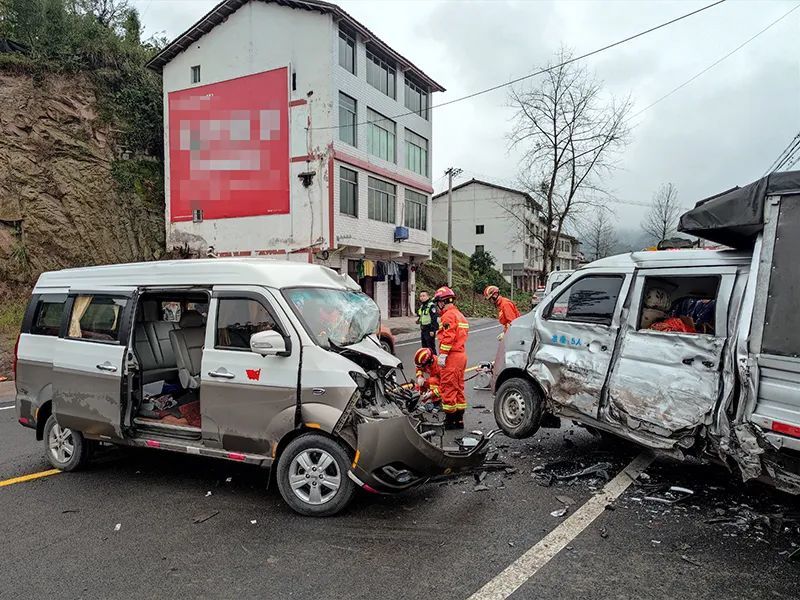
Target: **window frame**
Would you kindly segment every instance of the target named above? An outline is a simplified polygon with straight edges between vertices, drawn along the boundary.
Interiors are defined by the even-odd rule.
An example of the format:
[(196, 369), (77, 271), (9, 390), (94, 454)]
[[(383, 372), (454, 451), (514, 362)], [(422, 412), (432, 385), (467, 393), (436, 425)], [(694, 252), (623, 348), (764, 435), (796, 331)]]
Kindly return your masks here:
[[(607, 327), (611, 327), (614, 321), (615, 316), (619, 307), (620, 297), (623, 296), (623, 287), (625, 284), (627, 273), (588, 273), (574, 280), (571, 285), (561, 292), (552, 300), (548, 304), (543, 314), (543, 318), (549, 322), (599, 325)], [(552, 318), (553, 309), (556, 303), (566, 294), (570, 293), (574, 286), (585, 280), (592, 278), (617, 278), (620, 282), (613, 310), (607, 320), (600, 320), (596, 318), (582, 319), (557, 319)]]
[[(368, 211), (367, 215), (370, 220), (396, 225), (397, 213), (397, 185), (372, 176), (368, 174)], [(373, 216), (374, 212), (372, 208), (373, 202), (372, 192), (380, 193), (392, 198), (391, 211), (388, 203), (386, 211), (391, 220), (386, 220)], [(373, 181), (378, 182), (386, 186), (393, 188), (393, 193), (389, 193), (388, 191), (372, 185)]]
[(476, 229), (475, 234), (478, 235), (484, 235), (485, 233), (485, 225), (481, 224), (482, 225), (476, 225)]
[[(429, 203), (428, 196), (409, 188), (405, 188), (404, 194), (405, 208), (405, 217), (404, 222), (406, 227), (412, 228), (421, 231), (427, 231), (427, 219)], [(421, 226), (412, 224), (410, 217), (412, 213), (409, 210), (409, 205), (414, 205), (417, 212), (415, 214), (417, 219), (421, 220)], [(415, 195), (423, 199), (422, 201), (414, 198), (409, 198), (409, 194)]]
[[(191, 65), (190, 68), (190, 83), (193, 85), (201, 82), (201, 65)], [(196, 73), (196, 79), (194, 78)]]
[[(367, 67), (366, 80), (369, 85), (395, 101), (397, 97), (397, 69), (390, 64), (389, 60), (385, 58), (379, 53), (367, 46), (366, 51), (366, 55)], [(371, 81), (371, 66), (374, 68), (386, 73), (386, 91), (380, 87), (380, 83), (377, 85)]]
[[(429, 177), (429, 140), (409, 129), (405, 128), (404, 142), (405, 148), (405, 167), (413, 172), (425, 177)], [(410, 155), (412, 151), (412, 148), (417, 150), (419, 154), (419, 159), (422, 169), (421, 171), (414, 168), (411, 163), (412, 163)], [(414, 138), (418, 138), (424, 142), (425, 147), (421, 146)], [(408, 139), (410, 135), (413, 139)]]
[(483, 252), (485, 252), (485, 245), (477, 245), (476, 243), (474, 253)]
[[(130, 318), (137, 302), (132, 301), (133, 293), (120, 292), (92, 291), (81, 290), (70, 292), (65, 309), (68, 318), (62, 319), (62, 325), (59, 337), (67, 340), (74, 341), (110, 345), (128, 345), (131, 327)], [(71, 323), (75, 300), (83, 296), (92, 296), (93, 299), (98, 297), (125, 300), (125, 304), (120, 311), (118, 318), (119, 322), (116, 340), (104, 340), (70, 337), (69, 332), (69, 327)]]
[[(397, 123), (371, 108), (367, 106), (367, 153), (378, 158), (394, 164), (398, 163), (397, 162), (396, 148), (397, 144)], [(386, 142), (387, 148), (387, 157), (381, 156), (380, 152), (376, 152), (372, 141), (373, 135), (373, 129), (377, 129), (386, 134), (387, 138)], [(378, 123), (386, 122), (391, 123), (393, 129), (391, 131)], [(378, 141), (378, 151), (380, 148), (380, 138)]]
[[(404, 106), (409, 110), (413, 112), (425, 120), (429, 120), (430, 100), (430, 91), (414, 80), (406, 76), (404, 79)], [(420, 106), (419, 110), (410, 105), (409, 98), (410, 94), (415, 94), (419, 96), (420, 100)]]
[[(339, 27), (337, 49), (339, 66), (348, 72), (354, 75), (357, 75), (357, 67), (356, 52), (357, 44), (355, 35)], [(345, 64), (343, 64), (342, 53), (342, 45), (343, 43), (351, 49), (351, 57), (352, 69)]]
[[(219, 308), (220, 300), (226, 299), (251, 300), (258, 302), (270, 315), (277, 326), (276, 331), (281, 334), (284, 340), (286, 349), (285, 352), (280, 352), (275, 356), (286, 357), (291, 356), (292, 350), (292, 341), (285, 325), (278, 317), (278, 313), (274, 309), (271, 303), (267, 297), (263, 295), (252, 291), (242, 290), (214, 290), (210, 299), (214, 302), (213, 312), (214, 316), (213, 329), (213, 339), (214, 345), (211, 349), (228, 352), (246, 352), (253, 353), (249, 346), (246, 348), (241, 348), (217, 347), (217, 325), (219, 317)], [(209, 314), (211, 314), (211, 305), (209, 305)], [(209, 324), (207, 319), (206, 326), (208, 329)]]
[[(345, 215), (355, 218), (359, 218), (359, 192), (358, 171), (339, 164), (339, 213)], [(347, 212), (342, 209), (342, 200), (344, 196), (343, 191), (343, 185), (344, 183), (352, 185), (354, 190), (353, 197), (353, 212)], [(355, 176), (355, 181), (350, 181), (342, 176), (344, 171), (351, 173)]]
[[(31, 301), (32, 307), (30, 315), (30, 321), (23, 325), (22, 331), (28, 334), (49, 337), (60, 337), (64, 324), (65, 316), (68, 306), (68, 293), (61, 294), (40, 294), (35, 296)], [(41, 333), (36, 330), (37, 321), (40, 315), (41, 307), (45, 304), (62, 304), (62, 311), (58, 327), (55, 334)], [(26, 315), (23, 321), (29, 321)]]
[[(339, 91), (338, 101), (339, 105), (339, 132), (338, 139), (343, 142), (353, 147), (358, 147), (358, 131), (357, 127), (358, 123), (358, 103), (356, 99), (341, 91)], [(343, 111), (352, 116), (352, 122), (345, 127), (342, 122), (342, 115)], [(349, 101), (352, 101), (352, 111), (341, 103), (343, 97)], [(352, 137), (352, 142), (343, 138), (343, 133), (350, 130)]]

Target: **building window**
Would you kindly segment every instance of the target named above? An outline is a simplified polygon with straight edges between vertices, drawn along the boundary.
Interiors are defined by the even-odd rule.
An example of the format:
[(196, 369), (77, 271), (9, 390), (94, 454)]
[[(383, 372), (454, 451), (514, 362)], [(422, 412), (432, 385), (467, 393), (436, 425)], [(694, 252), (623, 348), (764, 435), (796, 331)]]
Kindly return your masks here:
[(340, 212), (354, 217), (358, 217), (358, 176), (357, 172), (344, 167), (340, 167)]
[(351, 73), (355, 75), (355, 40), (353, 36), (339, 29), (339, 44), (338, 48), (339, 56), (339, 65)]
[(339, 136), (340, 140), (352, 146), (357, 146), (357, 131), (356, 127), (357, 119), (357, 107), (356, 100), (340, 92), (339, 95)]
[(395, 149), (396, 144), (395, 140), (396, 124), (385, 117), (369, 108), (367, 108), (368, 131), (367, 142), (367, 149), (368, 153), (391, 162), (396, 162)]
[(395, 69), (384, 60), (369, 50), (367, 50), (367, 82), (375, 88), (394, 99), (396, 98), (395, 90), (396, 80), (396, 76)]
[(395, 223), (396, 194), (396, 188), (394, 185), (372, 177), (368, 177), (368, 217), (371, 219), (391, 223)]
[(410, 170), (424, 176), (428, 176), (428, 140), (407, 129), (405, 131), (406, 153), (406, 167)]
[(483, 253), (484, 251), (484, 245), (476, 245), (475, 248), (475, 253)]
[(408, 227), (421, 230), (427, 230), (427, 225), (428, 200), (426, 196), (406, 188), (405, 193), (405, 225)]
[(424, 119), (428, 119), (429, 97), (428, 92), (422, 87), (407, 78), (405, 80), (405, 107), (416, 113)]
[(201, 79), (201, 73), (200, 69), (201, 69), (200, 65), (196, 65), (191, 67), (190, 71), (191, 75), (191, 84), (199, 83)]
[(476, 235), (480, 235), (484, 234), (485, 229), (484, 225), (476, 225)]

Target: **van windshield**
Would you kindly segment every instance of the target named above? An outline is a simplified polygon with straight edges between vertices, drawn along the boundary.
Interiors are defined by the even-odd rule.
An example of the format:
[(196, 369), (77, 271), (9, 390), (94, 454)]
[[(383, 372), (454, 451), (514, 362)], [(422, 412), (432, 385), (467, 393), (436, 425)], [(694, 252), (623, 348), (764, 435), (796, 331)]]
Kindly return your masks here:
[(294, 288), (283, 292), (285, 296), (301, 320), (308, 333), (324, 347), (337, 346), (348, 346), (359, 342), (370, 334), (376, 333), (379, 326), (380, 312), (374, 301), (361, 291), (342, 290), (319, 288)]

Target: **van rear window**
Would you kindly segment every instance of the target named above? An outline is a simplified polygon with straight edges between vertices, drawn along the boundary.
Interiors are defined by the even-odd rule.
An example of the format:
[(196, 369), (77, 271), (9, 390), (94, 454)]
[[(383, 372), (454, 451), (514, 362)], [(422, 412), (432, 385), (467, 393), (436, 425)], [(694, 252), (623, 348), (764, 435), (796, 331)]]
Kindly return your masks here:
[(93, 296), (88, 295), (75, 297), (68, 332), (70, 338), (84, 339), (102, 341), (117, 341), (122, 314), (128, 300), (124, 298), (105, 296)]
[(50, 298), (44, 297), (39, 300), (33, 322), (31, 326), (30, 333), (35, 335), (58, 336), (60, 332), (62, 317), (66, 300), (66, 296), (56, 298)]

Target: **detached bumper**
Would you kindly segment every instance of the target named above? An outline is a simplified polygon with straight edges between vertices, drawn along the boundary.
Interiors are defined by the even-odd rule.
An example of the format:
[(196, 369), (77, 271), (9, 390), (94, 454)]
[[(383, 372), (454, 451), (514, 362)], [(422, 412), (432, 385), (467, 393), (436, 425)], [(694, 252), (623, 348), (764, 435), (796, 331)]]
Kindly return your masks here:
[(421, 437), (417, 430), (418, 422), (412, 418), (402, 416), (359, 425), (357, 454), (349, 474), (354, 481), (366, 490), (381, 493), (394, 493), (403, 491), (420, 484), (433, 477), (454, 474), (471, 470), (481, 465), (484, 461), (488, 447), (489, 437), (483, 439), (469, 451), (450, 450), (437, 447)]

